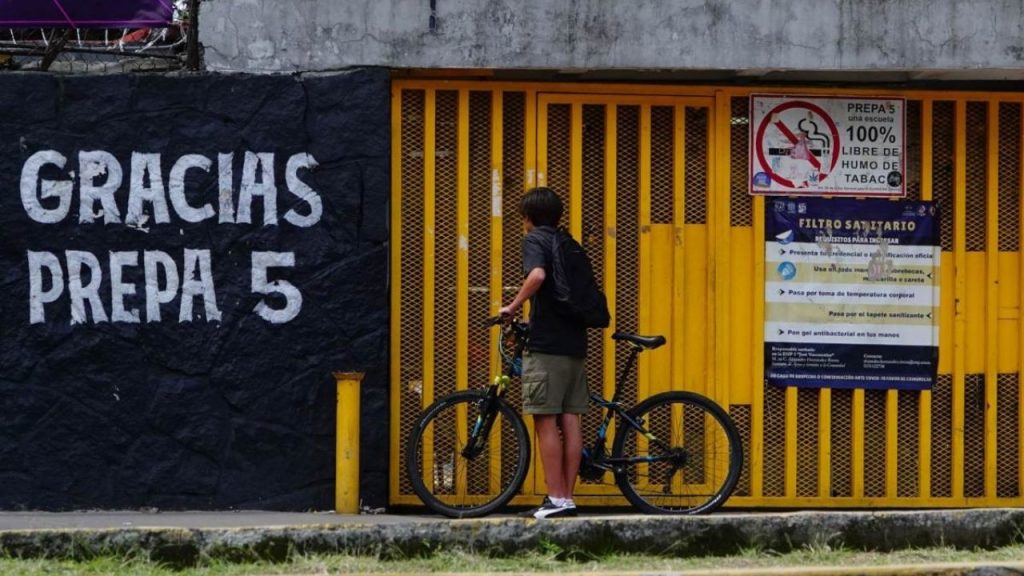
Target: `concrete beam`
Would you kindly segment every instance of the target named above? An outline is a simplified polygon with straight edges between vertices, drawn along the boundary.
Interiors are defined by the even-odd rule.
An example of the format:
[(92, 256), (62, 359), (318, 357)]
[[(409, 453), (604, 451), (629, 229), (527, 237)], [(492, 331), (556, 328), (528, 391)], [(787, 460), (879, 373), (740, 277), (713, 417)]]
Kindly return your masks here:
[(1024, 3), (1019, 0), (635, 0), (630, 2), (518, 0), (208, 0), (204, 1), (201, 37), (208, 69), (262, 72), (330, 69), (361, 65), (407, 68), (465, 68), (599, 70), (632, 69), (711, 70), (773, 69), (833, 71), (954, 70), (969, 78), (983, 70), (1022, 70), (1024, 64)]

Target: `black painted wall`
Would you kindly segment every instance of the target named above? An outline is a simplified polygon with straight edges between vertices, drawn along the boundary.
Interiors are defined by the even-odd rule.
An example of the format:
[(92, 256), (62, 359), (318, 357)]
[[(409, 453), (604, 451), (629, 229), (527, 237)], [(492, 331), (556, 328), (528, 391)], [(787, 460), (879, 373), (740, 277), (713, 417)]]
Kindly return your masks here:
[[(5, 73), (0, 84), (0, 509), (233, 509), (318, 510), (334, 508), (335, 371), (363, 371), (362, 495), (367, 506), (384, 506), (387, 487), (387, 261), (389, 174), (389, 78), (386, 70), (360, 69), (329, 75), (287, 76), (216, 75), (66, 77)], [(274, 324), (258, 315), (258, 304), (277, 311), (286, 307), (285, 297), (253, 293), (253, 260), (256, 252), (293, 253), (294, 266), (269, 267), (268, 280), (290, 282), (302, 295), (301, 311), (292, 319)], [(82, 152), (107, 151), (123, 169), (122, 182), (113, 193), (114, 211), (89, 201), (93, 222), (82, 222), (81, 187), (115, 185), (109, 165), (83, 182)], [(212, 208), (214, 215), (194, 223), (179, 214), (169, 197), (174, 164), (190, 153), (208, 158), (210, 166), (184, 171), (184, 198), (193, 209)], [(219, 321), (209, 315), (202, 295), (189, 296), (193, 308), (182, 322), (182, 288), (203, 271), (187, 272), (186, 250), (196, 263), (206, 250)], [(84, 322), (72, 323), (72, 283), (88, 287), (93, 280), (90, 254), (99, 265), (99, 315), (86, 295), (81, 297)], [(253, 189), (276, 189), (276, 225), (265, 223), (267, 196), (253, 196), (250, 223), (239, 222), (244, 179)], [(170, 291), (168, 268), (155, 265), (147, 280), (146, 259), (158, 260), (159, 251), (174, 260), (179, 289)], [(35, 178), (31, 160), (49, 149), (66, 159), (64, 168), (46, 162)], [(251, 162), (246, 176), (246, 154), (273, 154), (273, 162)], [(305, 187), (322, 200), (322, 217), (313, 219), (313, 203)], [(36, 253), (35, 318), (29, 252)], [(150, 159), (150, 170), (133, 170), (133, 155)], [(225, 164), (231, 164), (230, 186), (218, 185)], [(122, 269), (121, 289), (112, 286), (112, 269)], [(143, 216), (128, 215), (133, 194)], [(288, 165), (293, 156), (300, 159), (290, 181)], [(301, 163), (302, 154), (312, 155), (318, 166)], [(166, 198), (167, 218), (160, 217), (160, 197)], [(56, 293), (54, 261), (63, 277)], [(222, 210), (222, 196), (234, 213)]]

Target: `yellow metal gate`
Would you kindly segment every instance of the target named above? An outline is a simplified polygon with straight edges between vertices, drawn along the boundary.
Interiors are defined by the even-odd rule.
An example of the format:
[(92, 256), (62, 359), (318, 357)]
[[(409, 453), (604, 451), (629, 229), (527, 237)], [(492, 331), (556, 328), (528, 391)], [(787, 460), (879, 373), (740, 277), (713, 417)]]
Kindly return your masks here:
[[(763, 379), (764, 201), (747, 194), (748, 89), (685, 87), (499, 83), (401, 80), (393, 83), (393, 144), (391, 386), (392, 390), (390, 503), (418, 504), (403, 473), (405, 440), (418, 412), (436, 398), (456, 390), (485, 385), (497, 368), (493, 337), (479, 322), (511, 298), (521, 279), (519, 248), (521, 228), (514, 211), (524, 188), (547, 184), (564, 196), (570, 230), (585, 243), (609, 297), (616, 329), (665, 334), (671, 344), (647, 356), (624, 393), (629, 402), (668, 389), (698, 390), (726, 406), (741, 431), (745, 448), (744, 474), (730, 505), (804, 507), (1022, 505), (1022, 394), (1019, 373), (1024, 324), (1020, 322), (1021, 252), (1021, 94), (798, 89), (799, 93), (906, 96), (908, 197), (939, 200), (942, 209), (940, 375), (933, 391), (793, 390), (766, 386)], [(604, 333), (593, 332), (587, 375), (592, 386), (610, 395), (621, 356)], [(610, 478), (578, 488), (585, 504), (623, 504)], [(541, 467), (535, 462), (517, 503), (534, 503), (544, 493)], [(597, 414), (584, 419), (585, 437), (593, 435)], [(504, 473), (503, 462), (494, 458), (492, 474)], [(519, 403), (518, 387), (513, 385), (511, 402)]]

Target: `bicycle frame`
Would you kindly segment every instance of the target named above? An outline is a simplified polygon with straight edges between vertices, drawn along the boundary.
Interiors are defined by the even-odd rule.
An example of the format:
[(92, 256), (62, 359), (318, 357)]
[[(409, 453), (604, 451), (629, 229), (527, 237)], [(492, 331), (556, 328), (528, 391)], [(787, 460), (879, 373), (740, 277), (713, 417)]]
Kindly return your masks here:
[[(630, 355), (617, 380), (615, 391), (610, 401), (595, 393), (590, 394), (591, 402), (605, 411), (592, 446), (588, 447), (595, 458), (589, 464), (615, 472), (620, 472), (622, 465), (657, 462), (680, 459), (681, 455), (674, 453), (671, 448), (651, 433), (639, 422), (630, 416), (627, 409), (620, 404), (621, 391), (625, 385), (627, 376), (631, 373), (636, 364), (636, 360), (643, 347), (630, 343), (631, 350)], [(671, 452), (661, 456), (648, 456), (624, 458), (614, 458), (605, 456), (605, 449), (608, 428), (613, 414), (618, 415), (620, 422), (627, 424), (661, 449)], [(679, 464), (685, 465), (685, 461)]]
[[(595, 393), (590, 394), (591, 402), (605, 411), (594, 442), (590, 448), (595, 457), (591, 464), (618, 473), (624, 465), (680, 460), (677, 465), (685, 465), (685, 456), (673, 450), (644, 427), (642, 423), (631, 417), (619, 401), (628, 376), (635, 367), (637, 358), (643, 347), (629, 342), (631, 348), (629, 357), (618, 377), (615, 391), (610, 401)], [(521, 357), (526, 344), (527, 327), (513, 321), (502, 330), (511, 330), (516, 341), (514, 352), (509, 358), (502, 354), (503, 370), (488, 387), (481, 409), (462, 455), (472, 460), (482, 452), (498, 412), (497, 403), (503, 396), (512, 377), (516, 376), (513, 359)], [(667, 452), (663, 455), (622, 458), (613, 458), (604, 456), (608, 429), (613, 414), (619, 415), (620, 422), (630, 426), (658, 447)]]

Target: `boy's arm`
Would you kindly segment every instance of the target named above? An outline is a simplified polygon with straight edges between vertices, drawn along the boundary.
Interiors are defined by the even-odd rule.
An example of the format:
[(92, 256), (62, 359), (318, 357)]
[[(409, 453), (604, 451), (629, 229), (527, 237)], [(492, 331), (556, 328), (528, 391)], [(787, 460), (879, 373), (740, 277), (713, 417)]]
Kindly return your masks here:
[(543, 267), (536, 267), (531, 269), (514, 299), (509, 305), (504, 307), (499, 310), (499, 314), (503, 316), (512, 316), (517, 312), (524, 302), (533, 296), (539, 289), (547, 276)]

